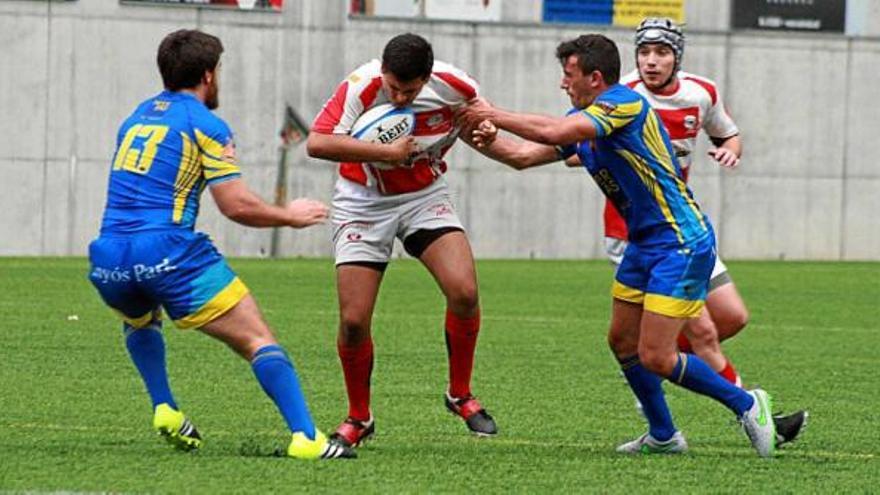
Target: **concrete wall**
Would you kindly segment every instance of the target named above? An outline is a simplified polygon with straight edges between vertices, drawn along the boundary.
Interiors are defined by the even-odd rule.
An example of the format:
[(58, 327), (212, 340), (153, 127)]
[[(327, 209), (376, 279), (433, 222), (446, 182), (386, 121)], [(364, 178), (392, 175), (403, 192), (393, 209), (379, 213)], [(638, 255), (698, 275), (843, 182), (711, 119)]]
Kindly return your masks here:
[[(286, 101), (311, 120), (338, 81), (361, 62), (378, 56), (387, 38), (402, 31), (416, 31), (432, 41), (438, 58), (453, 62), (479, 78), (486, 96), (503, 107), (554, 114), (565, 111), (568, 102), (558, 89), (559, 68), (552, 55), (557, 42), (597, 27), (537, 25), (540, 9), (528, 0), (505, 0), (502, 24), (476, 24), (406, 20), (348, 19), (346, 0), (288, 0), (284, 14), (120, 5), (114, 0), (81, 0), (70, 3), (8, 0), (0, 3), (0, 177), (0, 255), (81, 255), (98, 228), (116, 127), (138, 102), (158, 91), (161, 85), (155, 66), (155, 50), (163, 35), (181, 27), (197, 27), (222, 37), (225, 47), (220, 114), (234, 128), (246, 180), (265, 197), (272, 196), (278, 152), (277, 133)], [(697, 197), (718, 228), (722, 255), (728, 258), (847, 259), (880, 259), (880, 168), (875, 165), (871, 144), (880, 127), (872, 107), (880, 96), (875, 80), (880, 56), (878, 39), (784, 33), (727, 33), (730, 0), (703, 0), (687, 2), (688, 40), (685, 69), (714, 78), (743, 132), (746, 152), (740, 170), (724, 173), (706, 160), (697, 160), (692, 183)], [(602, 199), (586, 173), (556, 165), (517, 174), (459, 145), (451, 154), (449, 180), (478, 257), (599, 258)], [(230, 255), (259, 256), (269, 250), (269, 232), (244, 228), (222, 219), (207, 196), (199, 225)], [(329, 200), (335, 178), (334, 165), (306, 158), (303, 148), (291, 152), (290, 193)], [(284, 255), (329, 256), (329, 227), (282, 234), (282, 251)], [(625, 71), (632, 68), (630, 30), (605, 29), (621, 46)], [(880, 21), (862, 22), (862, 34), (878, 35)], [(705, 156), (705, 141), (697, 152)]]

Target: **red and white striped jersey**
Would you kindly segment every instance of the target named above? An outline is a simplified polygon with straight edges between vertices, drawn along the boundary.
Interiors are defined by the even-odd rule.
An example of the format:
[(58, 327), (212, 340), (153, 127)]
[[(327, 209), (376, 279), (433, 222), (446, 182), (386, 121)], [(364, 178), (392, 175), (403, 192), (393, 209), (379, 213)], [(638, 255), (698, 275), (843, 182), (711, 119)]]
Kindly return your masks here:
[[(714, 81), (682, 71), (677, 74), (677, 84), (670, 90), (663, 93), (656, 93), (647, 88), (641, 79), (636, 69), (621, 78), (621, 82), (644, 96), (663, 122), (678, 157), (685, 181), (687, 180), (699, 131), (703, 128), (710, 138), (727, 138), (738, 134), (739, 130), (727, 112)], [(627, 231), (624, 221), (610, 202), (606, 201), (604, 216), (605, 236), (620, 239), (627, 239)]]
[[(448, 169), (442, 158), (457, 138), (459, 129), (454, 126), (453, 119), (455, 109), (479, 95), (479, 87), (476, 81), (463, 71), (445, 62), (435, 61), (431, 76), (411, 106), (415, 114), (415, 123), (413, 134), (422, 151), (414, 160), (411, 167), (396, 167), (389, 169), (381, 169), (365, 163), (346, 162), (340, 163), (339, 172), (342, 177), (369, 188), (374, 188), (384, 195), (400, 194), (420, 190), (430, 185)], [(312, 132), (327, 134), (349, 134), (355, 122), (361, 114), (375, 106), (390, 102), (382, 89), (381, 64), (380, 60), (372, 60), (358, 68), (340, 83), (332, 97), (328, 100), (312, 124)]]
[(678, 82), (671, 90), (661, 94), (650, 91), (641, 80), (636, 69), (622, 78), (621, 82), (643, 95), (658, 115), (666, 128), (683, 169), (687, 169), (691, 164), (698, 133), (702, 129), (712, 138), (729, 138), (739, 133), (737, 126), (727, 112), (714, 82), (705, 78), (681, 71), (677, 75)]

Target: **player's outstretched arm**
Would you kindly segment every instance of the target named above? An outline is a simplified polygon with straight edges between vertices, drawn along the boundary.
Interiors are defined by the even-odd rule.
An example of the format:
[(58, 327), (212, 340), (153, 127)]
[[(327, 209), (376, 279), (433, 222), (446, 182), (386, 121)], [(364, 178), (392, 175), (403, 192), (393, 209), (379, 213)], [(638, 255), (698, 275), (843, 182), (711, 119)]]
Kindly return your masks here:
[(319, 201), (301, 198), (292, 201), (284, 207), (276, 206), (265, 202), (248, 188), (243, 179), (238, 178), (219, 183), (210, 187), (212, 195), (222, 214), (235, 222), (252, 227), (265, 227), (288, 226), (295, 228), (302, 228), (324, 222), (328, 215), (328, 207)]
[(530, 141), (551, 146), (564, 146), (596, 137), (597, 131), (592, 121), (579, 113), (560, 118), (534, 114), (529, 114), (513, 112), (494, 107), (484, 99), (478, 98), (458, 112), (465, 123), (473, 124), (485, 120), (489, 120), (499, 127)]
[(307, 152), (311, 157), (334, 161), (357, 162), (383, 162), (391, 164), (405, 163), (410, 157), (418, 152), (417, 146), (414, 139), (410, 136), (400, 138), (389, 144), (373, 143), (359, 140), (344, 134), (326, 134), (311, 132), (307, 141)]
[(461, 139), (482, 154), (492, 159), (519, 170), (552, 163), (561, 159), (554, 147), (527, 141), (519, 141), (497, 136), (498, 129), (488, 120), (484, 120), (475, 128), (466, 128), (462, 134)]

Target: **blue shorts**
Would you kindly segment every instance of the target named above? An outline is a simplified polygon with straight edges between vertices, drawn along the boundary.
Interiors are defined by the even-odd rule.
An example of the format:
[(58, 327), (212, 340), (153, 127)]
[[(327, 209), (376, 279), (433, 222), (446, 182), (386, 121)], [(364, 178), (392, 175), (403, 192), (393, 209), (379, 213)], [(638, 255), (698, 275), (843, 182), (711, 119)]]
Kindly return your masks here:
[(158, 311), (160, 304), (178, 328), (190, 328), (203, 326), (230, 310), (248, 293), (248, 289), (235, 274), (205, 234), (188, 231), (150, 233), (120, 236), (103, 235), (89, 245), (90, 270), (89, 278), (106, 304), (115, 310), (125, 322), (137, 328), (149, 325)]
[(709, 282), (716, 259), (714, 236), (709, 234), (702, 240), (685, 246), (669, 248), (644, 248), (630, 242), (624, 253), (622, 261), (617, 271), (612, 289), (612, 296), (617, 299), (643, 305), (645, 309), (662, 315), (679, 318), (691, 318), (698, 317), (705, 303)]

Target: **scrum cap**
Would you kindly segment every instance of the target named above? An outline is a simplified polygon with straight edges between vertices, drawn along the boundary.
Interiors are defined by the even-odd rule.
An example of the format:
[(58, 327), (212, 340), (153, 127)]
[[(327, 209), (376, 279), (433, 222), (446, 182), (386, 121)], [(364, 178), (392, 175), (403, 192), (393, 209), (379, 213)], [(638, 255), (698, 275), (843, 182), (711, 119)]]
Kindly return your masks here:
[(680, 26), (674, 23), (671, 19), (665, 18), (654, 18), (653, 17), (642, 20), (636, 30), (635, 39), (636, 51), (641, 46), (645, 44), (655, 43), (664, 44), (672, 48), (675, 55), (675, 71), (679, 70), (681, 65), (685, 44), (685, 37)]

